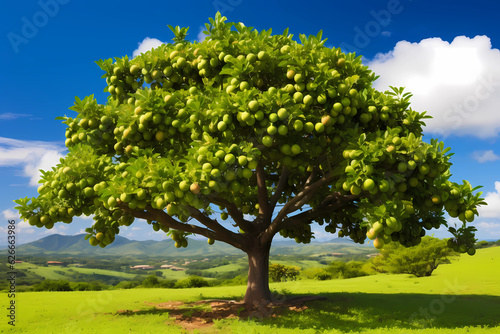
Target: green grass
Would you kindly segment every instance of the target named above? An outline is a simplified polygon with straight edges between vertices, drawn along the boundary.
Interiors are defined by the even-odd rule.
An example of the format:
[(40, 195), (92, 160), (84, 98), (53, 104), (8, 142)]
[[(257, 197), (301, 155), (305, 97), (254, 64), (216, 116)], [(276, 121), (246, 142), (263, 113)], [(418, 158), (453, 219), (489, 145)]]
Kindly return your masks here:
[(301, 268), (302, 270), (314, 267), (325, 267), (325, 265), (313, 260), (307, 260), (293, 261), (281, 260), (277, 260), (275, 261), (270, 261), (271, 263), (275, 263), (287, 266), (297, 266)]
[[(71, 280), (71, 273), (69, 270), (83, 274), (88, 275), (96, 274), (97, 275), (102, 275), (120, 278), (131, 279), (135, 278), (137, 274), (140, 274), (140, 271), (136, 274), (127, 273), (109, 270), (101, 269), (86, 268), (72, 267), (60, 267), (54, 266), (44, 267), (24, 262), (20, 264), (16, 264), (16, 269), (26, 269), (47, 279), (52, 280)], [(65, 276), (61, 274), (54, 271), (61, 271), (67, 273)]]
[(246, 265), (247, 267), (246, 260), (244, 265), (242, 261), (235, 263), (231, 263), (229, 264), (216, 267), (203, 270), (204, 272), (211, 273), (216, 273), (214, 272), (222, 273), (235, 271), (239, 270), (243, 268), (247, 268)]
[[(474, 257), (462, 256), (451, 264), (440, 266), (431, 277), (415, 278), (408, 275), (379, 275), (345, 280), (315, 281), (309, 280), (271, 284), (271, 289), (278, 291), (290, 291), (296, 294), (327, 296), (328, 300), (307, 303), (308, 308), (302, 312), (286, 311), (282, 316), (258, 321), (234, 320), (218, 321), (213, 327), (200, 330), (201, 333), (271, 333), (275, 334), (296, 333), (390, 333), (430, 334), (481, 333), (500, 333), (500, 247), (479, 250)], [(168, 312), (154, 308), (154, 304), (171, 300), (192, 301), (208, 298), (242, 298), (245, 286), (192, 289), (140, 289), (93, 292), (40, 292), (18, 293), (16, 300), (18, 321), (15, 332), (24, 333), (126, 333), (130, 332), (151, 333), (187, 333), (169, 319)], [(141, 310), (132, 316), (116, 315), (117, 310)], [(5, 319), (0, 324), (0, 331), (13, 332), (7, 325)], [(7, 294), (0, 297), (4, 304), (7, 300)]]
[(188, 276), (185, 271), (176, 271), (168, 269), (162, 269), (156, 271), (161, 271), (163, 274), (163, 279), (172, 280), (180, 280), (188, 277)]

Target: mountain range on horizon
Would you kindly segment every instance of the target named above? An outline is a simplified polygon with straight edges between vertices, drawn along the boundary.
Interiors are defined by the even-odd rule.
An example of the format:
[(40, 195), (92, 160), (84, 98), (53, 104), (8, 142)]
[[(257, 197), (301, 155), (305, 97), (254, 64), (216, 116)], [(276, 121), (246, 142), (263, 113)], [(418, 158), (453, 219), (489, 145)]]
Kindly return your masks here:
[[(159, 256), (204, 256), (227, 255), (244, 255), (242, 251), (219, 241), (210, 246), (205, 240), (188, 239), (189, 244), (187, 248), (175, 248), (175, 242), (169, 239), (160, 241), (150, 240), (141, 241), (133, 240), (117, 235), (114, 242), (104, 248), (91, 246), (88, 241), (84, 239), (85, 234), (67, 235), (53, 234), (32, 242), (17, 246), (17, 253), (20, 258), (27, 255), (32, 256), (38, 255), (43, 256), (55, 255), (62, 256), (146, 256), (154, 257)], [(363, 247), (363, 245), (358, 245), (347, 239), (337, 238), (326, 242), (314, 242), (305, 245), (297, 244), (292, 240), (280, 240), (273, 243), (271, 254), (285, 254), (310, 255), (323, 253), (336, 252), (345, 247)]]

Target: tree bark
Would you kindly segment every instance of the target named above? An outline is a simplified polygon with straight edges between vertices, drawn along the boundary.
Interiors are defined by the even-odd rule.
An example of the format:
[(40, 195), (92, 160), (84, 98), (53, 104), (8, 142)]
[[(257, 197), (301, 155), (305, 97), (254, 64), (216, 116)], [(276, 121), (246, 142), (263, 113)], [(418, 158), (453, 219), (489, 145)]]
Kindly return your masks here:
[(271, 242), (262, 243), (257, 237), (251, 248), (247, 250), (248, 262), (249, 264), (247, 288), (244, 299), (244, 303), (250, 305), (257, 305), (268, 304), (272, 302), (271, 293), (269, 287), (269, 258)]

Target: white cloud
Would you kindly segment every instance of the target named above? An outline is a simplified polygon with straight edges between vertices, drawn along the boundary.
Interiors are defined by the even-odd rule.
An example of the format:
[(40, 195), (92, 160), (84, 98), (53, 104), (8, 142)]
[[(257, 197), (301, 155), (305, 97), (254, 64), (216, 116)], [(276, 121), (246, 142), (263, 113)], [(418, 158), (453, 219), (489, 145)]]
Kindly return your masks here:
[(426, 131), (436, 134), (446, 135), (469, 135), (485, 138), (497, 136), (500, 130), (500, 114), (497, 109), (500, 102), (499, 88), (500, 84), (500, 50), (492, 48), (489, 36), (477, 36), (471, 39), (464, 36), (458, 36), (450, 43), (439, 38), (429, 38), (416, 43), (412, 43), (405, 41), (398, 42), (393, 50), (384, 54), (378, 54), (367, 65), (380, 77), (375, 84), (375, 88), (384, 91), (389, 89), (389, 85), (399, 87), (406, 87), (406, 91), (413, 93), (412, 108), (418, 111), (426, 111), (435, 118), (424, 121), (427, 123)]
[(496, 218), (500, 217), (500, 182), (496, 180), (495, 185), (495, 192), (490, 192), (486, 193), (485, 198), (485, 202), (489, 205), (479, 207), (478, 212), (479, 210), (480, 217), (492, 218), (496, 217)]
[(206, 28), (204, 27), (200, 27), (199, 33), (197, 35), (197, 41), (201, 43), (202, 42), (206, 39), (208, 35), (207, 35), (202, 32), (206, 31)]
[(478, 229), (478, 232), (482, 232), (486, 234), (487, 232), (487, 238), (491, 239), (492, 238), (496, 238), (500, 236), (500, 225), (499, 223), (481, 222), (475, 225)]
[(32, 186), (37, 186), (40, 175), (39, 169), (49, 170), (54, 166), (58, 164), (63, 152), (66, 148), (55, 143), (35, 141), (25, 141), (1, 137), (0, 138), (0, 167), (22, 167), (23, 175), (30, 178), (29, 184)]
[(46, 235), (58, 234), (63, 235), (67, 235), (64, 231), (68, 230), (68, 226), (63, 224), (64, 223), (57, 223), (50, 229), (46, 229), (44, 228), (45, 231), (42, 233)]
[(383, 31), (382, 30), (381, 35), (385, 37), (389, 37), (393, 34), (389, 31)]
[(479, 162), (480, 163), (482, 163), (491, 161), (495, 161), (500, 159), (500, 156), (496, 155), (493, 151), (494, 150), (488, 150), (484, 151), (474, 151), (473, 154), (473, 158)]
[(35, 233), (35, 228), (37, 227), (32, 227), (27, 221), (21, 220), (17, 222), (16, 227), (17, 233), (18, 235), (33, 234)]
[(489, 230), (494, 229), (499, 229), (500, 231), (500, 224), (498, 223), (485, 222), (481, 222), (475, 225), (480, 228)]
[(2, 214), (4, 218), (4, 220), (18, 220), (20, 219), (19, 214), (15, 211), (11, 209), (7, 209), (3, 211), (2, 210)]
[(32, 115), (26, 114), (16, 113), (6, 112), (8, 113), (4, 113), (0, 114), (0, 120), (11, 120), (23, 117), (28, 117)]
[(142, 42), (138, 43), (138, 47), (137, 49), (133, 51), (133, 57), (135, 57), (150, 50), (159, 46), (165, 43), (155, 38), (152, 38), (146, 37)]

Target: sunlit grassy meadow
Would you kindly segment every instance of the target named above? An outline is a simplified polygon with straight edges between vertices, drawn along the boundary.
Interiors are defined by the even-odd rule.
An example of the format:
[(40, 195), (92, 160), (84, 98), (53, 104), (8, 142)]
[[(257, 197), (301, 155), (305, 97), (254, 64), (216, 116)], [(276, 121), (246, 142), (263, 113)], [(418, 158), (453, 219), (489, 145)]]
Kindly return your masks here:
[[(307, 280), (271, 284), (271, 288), (279, 294), (308, 295), (326, 296), (327, 300), (308, 302), (306, 310), (300, 312), (290, 311), (283, 312), (280, 317), (266, 319), (257, 314), (256, 320), (217, 320), (214, 325), (193, 330), (202, 333), (382, 333), (500, 333), (500, 247), (479, 249), (475, 256), (462, 256), (451, 264), (440, 266), (431, 277), (415, 278), (408, 275), (379, 275), (342, 280), (319, 281)], [(0, 328), (1, 332), (38, 333), (186, 333), (185, 329), (175, 324), (166, 310), (158, 310), (153, 305), (171, 300), (190, 301), (215, 298), (236, 299), (242, 298), (245, 290), (244, 286), (189, 289), (140, 289), (93, 292), (33, 292), (17, 294), (17, 325), (14, 330), (3, 320)], [(121, 310), (140, 311), (127, 315), (117, 314)], [(7, 295), (3, 294), (3, 301), (7, 302)]]

